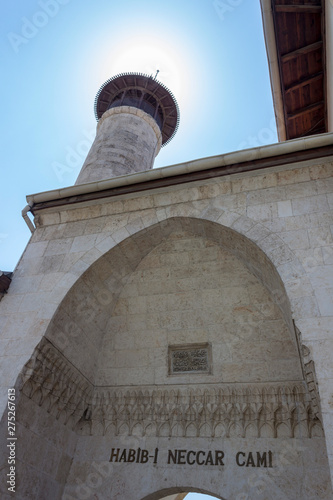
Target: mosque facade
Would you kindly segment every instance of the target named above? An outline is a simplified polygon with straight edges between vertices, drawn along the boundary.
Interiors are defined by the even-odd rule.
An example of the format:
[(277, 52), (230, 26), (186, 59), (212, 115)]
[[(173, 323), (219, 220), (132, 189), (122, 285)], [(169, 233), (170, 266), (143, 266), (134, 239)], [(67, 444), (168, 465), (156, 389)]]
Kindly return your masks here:
[[(330, 126), (289, 139), (300, 116), (305, 127), (314, 108), (277, 117), (280, 135), (288, 135), (278, 143), (152, 170), (153, 161), (161, 146), (170, 141), (178, 128), (179, 112), (174, 95), (153, 77), (129, 73), (111, 78), (100, 89), (94, 106), (98, 123), (95, 140), (74, 186), (28, 196), (23, 214), (33, 233), (13, 275), (1, 278), (0, 331), (2, 342), (1, 391), (1, 498), (23, 499), (182, 500), (189, 491), (202, 492), (223, 500), (298, 500), (331, 499), (333, 466), (332, 207), (333, 136)], [(277, 96), (272, 49), (267, 41), (276, 111), (291, 92), (281, 86)], [(277, 8), (274, 15), (262, 1), (266, 41), (269, 23), (277, 22), (277, 13), (290, 13), (291, 5)], [(301, 83), (294, 83), (294, 92), (303, 88)], [(275, 42), (277, 54), (284, 44)], [(306, 14), (319, 15), (313, 7)]]

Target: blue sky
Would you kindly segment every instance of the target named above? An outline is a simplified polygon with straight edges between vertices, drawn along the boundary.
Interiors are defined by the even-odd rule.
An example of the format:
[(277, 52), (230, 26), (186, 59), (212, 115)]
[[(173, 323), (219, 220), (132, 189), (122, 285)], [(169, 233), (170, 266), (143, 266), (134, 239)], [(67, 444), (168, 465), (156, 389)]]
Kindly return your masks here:
[(1, 193), (2, 207), (0, 217), (0, 270), (13, 270), (28, 241), (30, 233), (21, 216), (21, 210), (26, 204), (25, 195), (74, 184), (94, 134), (96, 126), (93, 110), (94, 97), (102, 83), (119, 72), (136, 71), (151, 74), (159, 70), (159, 80), (170, 88), (177, 98), (180, 109), (180, 125), (176, 136), (159, 154), (155, 162), (155, 168), (269, 143), (277, 142), (259, 0), (140, 0), (111, 1), (107, 0), (18, 0), (1, 4), (1, 32), (0, 45), (2, 65), (1, 92), (2, 97), (1, 130)]
[(207, 495), (196, 493), (191, 493), (186, 496), (186, 500), (212, 500), (216, 497), (214, 497)]

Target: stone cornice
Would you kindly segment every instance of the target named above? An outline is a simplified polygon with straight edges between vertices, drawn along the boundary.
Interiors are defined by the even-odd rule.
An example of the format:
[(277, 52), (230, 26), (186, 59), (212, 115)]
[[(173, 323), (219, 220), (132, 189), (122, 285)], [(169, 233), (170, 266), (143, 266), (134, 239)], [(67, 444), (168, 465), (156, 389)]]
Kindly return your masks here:
[(79, 185), (36, 194), (28, 195), (27, 199), (31, 212), (34, 214), (43, 209), (71, 205), (92, 200), (103, 199), (121, 195), (146, 191), (158, 188), (171, 186), (247, 172), (326, 157), (333, 156), (333, 132), (303, 139), (296, 139), (282, 143), (234, 152), (184, 163), (113, 178), (108, 180)]

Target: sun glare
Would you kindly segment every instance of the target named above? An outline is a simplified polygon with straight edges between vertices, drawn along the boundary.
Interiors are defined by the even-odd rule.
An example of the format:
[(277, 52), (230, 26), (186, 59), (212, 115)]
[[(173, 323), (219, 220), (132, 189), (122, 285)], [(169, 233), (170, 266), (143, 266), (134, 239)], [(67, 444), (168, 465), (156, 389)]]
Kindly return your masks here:
[(161, 41), (157, 40), (152, 40), (148, 41), (143, 39), (137, 39), (131, 41), (119, 51), (116, 57), (113, 57), (108, 70), (108, 75), (115, 75), (124, 72), (139, 72), (155, 77), (157, 72), (157, 79), (169, 88), (172, 93), (176, 96), (177, 100), (181, 99), (182, 89), (182, 81), (185, 75), (177, 53), (171, 47), (165, 47)]

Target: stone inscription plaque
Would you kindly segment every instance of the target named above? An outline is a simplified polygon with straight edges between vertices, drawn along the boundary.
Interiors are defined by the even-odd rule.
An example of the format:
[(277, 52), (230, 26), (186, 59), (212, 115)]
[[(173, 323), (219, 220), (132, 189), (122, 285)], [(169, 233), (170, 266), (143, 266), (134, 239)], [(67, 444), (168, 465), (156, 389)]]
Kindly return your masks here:
[(192, 344), (194, 345), (174, 346), (169, 346), (169, 373), (174, 375), (188, 373), (210, 373), (210, 344)]

